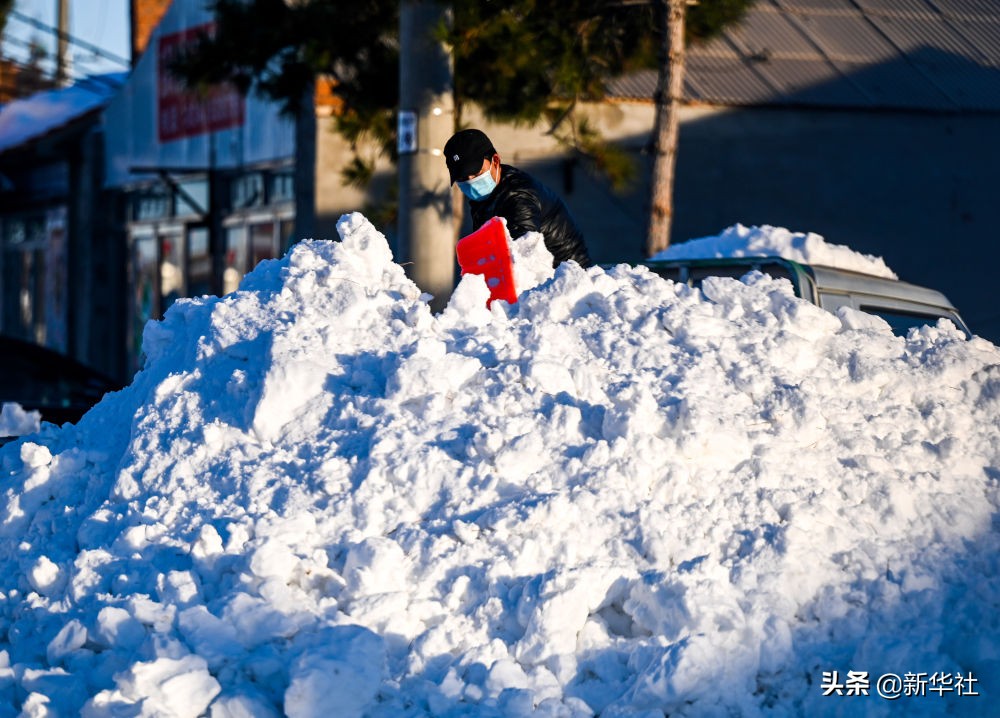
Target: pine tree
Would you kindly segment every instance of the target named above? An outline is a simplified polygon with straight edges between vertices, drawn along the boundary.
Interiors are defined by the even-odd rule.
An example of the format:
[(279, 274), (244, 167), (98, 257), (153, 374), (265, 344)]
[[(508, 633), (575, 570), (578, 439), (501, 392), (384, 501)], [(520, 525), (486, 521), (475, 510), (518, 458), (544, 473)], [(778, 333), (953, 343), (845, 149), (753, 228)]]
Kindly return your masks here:
[(171, 69), (195, 89), (229, 81), (244, 94), (252, 90), (279, 103), (288, 115), (300, 111), (302, 98), (318, 76), (331, 77), (335, 84), (333, 90), (344, 109), (338, 116), (338, 130), (354, 141), (364, 134), (375, 133), (388, 151), (392, 143), (388, 132), (398, 100), (398, 2), (394, 0), (317, 0), (292, 4), (279, 0), (214, 0), (211, 5), (216, 17), (213, 35), (202, 35), (194, 45), (175, 59)]
[[(579, 110), (582, 103), (602, 100), (608, 78), (633, 69), (658, 66), (656, 8), (669, 0), (563, 0), (554, 3), (535, 0), (452, 0), (454, 23), (438, 32), (454, 53), (456, 107), (474, 103), (490, 118), (524, 124), (546, 118), (552, 135), (595, 166), (617, 186), (627, 182), (634, 170), (626, 155), (607, 143)], [(387, 156), (395, 153), (394, 118), (398, 103), (399, 0), (212, 0), (216, 30), (174, 61), (173, 71), (194, 87), (228, 81), (244, 92), (254, 90), (280, 103), (288, 113), (298, 112), (303, 95), (318, 76), (330, 77), (341, 108), (335, 119), (338, 130), (354, 143), (366, 135), (375, 139)], [(702, 0), (686, 14), (691, 38), (705, 37), (736, 17), (754, 0)], [(348, 178), (360, 183), (370, 177), (370, 165), (359, 158), (347, 169)]]
[(597, 168), (614, 186), (621, 187), (630, 180), (635, 170), (627, 156), (605, 141), (579, 110), (582, 103), (600, 101), (605, 95), (605, 84), (611, 76), (648, 64), (650, 39), (648, 11), (640, 4), (611, 0), (564, 0), (558, 3), (541, 3), (534, 0), (512, 0), (502, 3), (473, 0), (454, 0), (455, 28), (447, 40), (454, 51), (456, 96), (459, 111), (464, 103), (475, 102), (490, 119), (527, 124), (545, 118), (549, 123), (549, 134)]

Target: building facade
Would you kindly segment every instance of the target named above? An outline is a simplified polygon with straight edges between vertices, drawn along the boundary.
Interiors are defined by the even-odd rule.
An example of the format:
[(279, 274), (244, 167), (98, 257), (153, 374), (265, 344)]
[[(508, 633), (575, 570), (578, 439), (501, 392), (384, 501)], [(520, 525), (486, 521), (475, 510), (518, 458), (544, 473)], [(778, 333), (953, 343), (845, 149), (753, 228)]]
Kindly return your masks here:
[(160, 318), (177, 298), (231, 292), (245, 273), (262, 260), (281, 256), (291, 242), (294, 216), (295, 124), (280, 115), (276, 106), (252, 96), (244, 97), (231, 87), (218, 87), (201, 97), (186, 89), (168, 72), (171, 55), (212, 28), (213, 16), (200, 0), (174, 0), (153, 28), (129, 79), (103, 113), (106, 148), (105, 186), (121, 197), (126, 286), (124, 314), (126, 361), (132, 369), (140, 365), (142, 330), (148, 320)]
[(119, 342), (114, 324), (91, 322), (91, 316), (107, 316), (116, 309), (121, 275), (115, 269), (119, 261), (118, 246), (114, 240), (113, 201), (103, 190), (103, 134), (100, 129), (100, 112), (124, 81), (124, 75), (109, 75), (83, 80), (70, 87), (47, 90), (6, 104), (0, 110), (0, 333), (54, 349), (111, 373), (119, 369), (105, 349)]

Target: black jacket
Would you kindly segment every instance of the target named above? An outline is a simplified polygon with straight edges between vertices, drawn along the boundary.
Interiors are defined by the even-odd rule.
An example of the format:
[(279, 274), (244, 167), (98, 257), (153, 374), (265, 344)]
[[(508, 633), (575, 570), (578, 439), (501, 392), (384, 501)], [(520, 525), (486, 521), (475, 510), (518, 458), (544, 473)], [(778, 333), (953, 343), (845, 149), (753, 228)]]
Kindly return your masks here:
[(574, 260), (583, 267), (591, 266), (591, 261), (580, 231), (562, 200), (550, 189), (526, 173), (514, 167), (502, 164), (500, 183), (489, 196), (479, 201), (470, 201), (473, 230), (477, 229), (494, 216), (506, 218), (509, 233), (512, 238), (517, 238), (529, 231), (537, 231), (543, 234), (546, 247), (554, 257), (553, 267), (564, 261)]

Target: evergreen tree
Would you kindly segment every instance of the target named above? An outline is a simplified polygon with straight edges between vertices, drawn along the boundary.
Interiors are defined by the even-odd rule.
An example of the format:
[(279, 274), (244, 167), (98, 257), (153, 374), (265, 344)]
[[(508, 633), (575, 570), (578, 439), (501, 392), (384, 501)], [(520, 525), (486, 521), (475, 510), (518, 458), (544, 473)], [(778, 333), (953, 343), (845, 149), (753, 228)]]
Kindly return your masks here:
[(393, 115), (398, 101), (398, 0), (315, 0), (293, 4), (278, 0), (215, 0), (210, 4), (215, 14), (214, 34), (202, 37), (172, 62), (172, 70), (195, 89), (229, 81), (244, 94), (252, 90), (279, 103), (287, 114), (295, 114), (318, 75), (332, 78), (335, 84), (333, 90), (343, 106), (338, 116), (338, 129), (353, 141), (369, 133), (380, 139), (388, 152), (392, 144)]
[(564, 0), (558, 3), (542, 3), (535, 0), (509, 0), (503, 3), (474, 0), (454, 0), (455, 20), (452, 31), (446, 39), (454, 51), (456, 104), (475, 103), (492, 119), (517, 123), (530, 123), (546, 117), (550, 125), (550, 134), (596, 166), (615, 186), (623, 186), (635, 171), (627, 156), (606, 143), (578, 110), (580, 103), (598, 101), (605, 96), (605, 82), (614, 75), (650, 64), (651, 53), (648, 11), (641, 5), (613, 0)]
[[(554, 136), (592, 162), (618, 186), (631, 176), (632, 166), (624, 154), (613, 149), (578, 111), (581, 102), (603, 99), (607, 78), (633, 69), (656, 67), (661, 57), (656, 52), (663, 35), (656, 24), (658, 0), (563, 0), (551, 3), (534, 0), (452, 0), (454, 24), (438, 31), (454, 52), (456, 106), (474, 103), (490, 118), (524, 124), (547, 118)], [(305, 92), (317, 76), (329, 76), (342, 107), (336, 117), (337, 129), (354, 143), (367, 134), (378, 141), (386, 155), (395, 153), (394, 118), (398, 103), (399, 0), (212, 0), (216, 19), (214, 32), (174, 61), (173, 70), (192, 87), (228, 81), (244, 92), (254, 90), (279, 103), (290, 113), (297, 112)], [(707, 36), (735, 18), (754, 0), (701, 0), (687, 12), (688, 31), (694, 39)], [(361, 183), (370, 177), (370, 166), (358, 158), (347, 170), (347, 176)]]

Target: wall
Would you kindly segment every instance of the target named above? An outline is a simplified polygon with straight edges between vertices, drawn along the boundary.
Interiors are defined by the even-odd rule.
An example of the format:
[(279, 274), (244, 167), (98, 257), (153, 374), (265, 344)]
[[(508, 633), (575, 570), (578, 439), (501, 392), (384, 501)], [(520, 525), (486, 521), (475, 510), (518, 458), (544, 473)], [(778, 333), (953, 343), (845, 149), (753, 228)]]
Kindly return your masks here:
[[(323, 239), (337, 239), (336, 222), (346, 212), (361, 211), (375, 221), (377, 216), (373, 206), (380, 204), (395, 191), (396, 177), (394, 167), (385, 159), (378, 159), (375, 178), (369, 191), (365, 191), (343, 184), (342, 171), (352, 159), (353, 153), (349, 143), (334, 131), (334, 120), (328, 116), (319, 116), (317, 120), (316, 166), (315, 185), (315, 237)], [(379, 228), (390, 238), (394, 236), (392, 227), (379, 221)], [(364, 157), (375, 157), (374, 148), (364, 147), (360, 149)]]
[(676, 191), (676, 239), (710, 235), (731, 224), (770, 224), (822, 234), (829, 242), (847, 245), (858, 251), (882, 256), (902, 279), (940, 289), (956, 304), (973, 331), (1000, 344), (1000, 315), (991, 296), (996, 267), (1000, 265), (1000, 247), (994, 221), (997, 193), (996, 167), (1000, 164), (1000, 146), (996, 116), (753, 110), (705, 115), (683, 125)]

